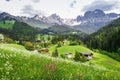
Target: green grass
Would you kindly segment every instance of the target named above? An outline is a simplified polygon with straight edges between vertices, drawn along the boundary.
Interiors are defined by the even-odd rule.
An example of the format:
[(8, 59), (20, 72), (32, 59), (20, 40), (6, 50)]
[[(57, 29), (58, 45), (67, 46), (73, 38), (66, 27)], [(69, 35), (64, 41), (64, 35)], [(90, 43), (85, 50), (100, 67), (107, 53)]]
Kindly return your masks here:
[(20, 50), (26, 50), (24, 46), (16, 44), (0, 44), (0, 46), (4, 46), (4, 48), (9, 48), (7, 49), (11, 48), (14, 48)]
[(115, 60), (111, 58), (106, 55), (105, 55), (99, 53), (95, 53), (94, 51), (94, 59), (89, 62), (96, 64), (100, 66), (106, 67), (108, 69), (117, 70), (115, 71), (120, 70), (120, 62)]
[(12, 21), (6, 20), (5, 23), (2, 21), (0, 23), (0, 28), (9, 29), (11, 30), (12, 29), (15, 22), (16, 21)]
[(75, 52), (75, 51), (86, 52), (92, 52), (92, 51), (85, 47), (81, 46), (65, 46), (58, 48), (59, 53), (63, 53), (62, 54), (66, 52), (76, 53)]
[[(93, 52), (91, 50), (81, 45), (82, 46), (76, 45), (78, 46), (65, 46), (59, 47), (57, 48), (59, 53), (60, 54), (64, 54), (69, 52), (73, 54), (74, 56), (75, 52), (75, 51), (82, 52)], [(56, 46), (57, 45), (54, 45), (49, 48), (50, 53), (51, 53), (55, 50)]]
[[(60, 58), (54, 58), (50, 56), (36, 53), (31, 52), (26, 50), (21, 46), (13, 44), (0, 44), (0, 80), (120, 80), (120, 69), (116, 70), (111, 68), (109, 69), (102, 66), (102, 63), (105, 60), (110, 60), (116, 63), (120, 63), (104, 55), (96, 53), (94, 53), (95, 57), (97, 58), (90, 63), (90, 62), (85, 63), (75, 62), (74, 61)], [(82, 46), (64, 46), (63, 48), (66, 49), (67, 47), (71, 49), (76, 48), (74, 49), (80, 48), (82, 48), (77, 50), (85, 51), (83, 50), (92, 51)], [(96, 62), (99, 61), (101, 62), (101, 66), (96, 64), (92, 64), (93, 61)], [(61, 49), (60, 47), (59, 50), (63, 50), (61, 46)], [(105, 58), (106, 58), (108, 59), (104, 59)], [(73, 48), (70, 48), (71, 47)]]
[[(68, 53), (68, 52), (72, 53), (73, 57), (75, 53), (75, 51), (82, 52), (92, 52), (93, 54), (93, 58), (94, 56), (93, 60), (88, 61), (87, 63), (94, 64), (98, 64), (96, 65), (101, 66), (108, 69), (116, 70), (116, 71), (120, 69), (120, 62), (117, 61), (111, 58), (106, 55), (104, 55), (100, 53), (93, 52), (93, 51), (81, 45), (80, 46), (78, 45), (76, 46), (65, 46), (59, 47), (57, 48), (60, 56), (60, 54), (63, 54)], [(56, 46), (55, 44), (53, 47), (52, 45), (49, 49), (51, 54), (54, 50), (55, 50)]]

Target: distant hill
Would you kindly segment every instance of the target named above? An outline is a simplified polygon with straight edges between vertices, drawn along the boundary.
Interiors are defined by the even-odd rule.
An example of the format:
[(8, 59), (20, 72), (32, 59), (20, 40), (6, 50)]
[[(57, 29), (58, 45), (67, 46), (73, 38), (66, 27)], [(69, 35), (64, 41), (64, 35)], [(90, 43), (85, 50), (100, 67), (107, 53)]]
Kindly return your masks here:
[[(48, 34), (51, 32), (54, 34), (70, 34), (72, 32), (77, 32), (77, 30), (75, 30), (67, 26), (58, 25), (54, 25), (54, 26), (47, 28), (49, 29), (44, 29), (39, 32), (43, 33), (44, 33), (44, 32)], [(79, 30), (78, 32), (80, 32)], [(81, 33), (82, 33), (82, 32), (81, 31)]]
[(33, 40), (36, 34), (38, 34), (38, 31), (32, 27), (27, 24), (22, 22), (18, 22), (13, 20), (3, 20), (5, 21), (1, 21), (0, 24), (0, 33), (2, 33), (10, 37), (15, 40), (23, 40), (21, 41), (26, 40)]
[(120, 18), (118, 19), (113, 21), (109, 24), (105, 26), (97, 32), (91, 35), (88, 42), (89, 47), (99, 49), (106, 50), (111, 52), (115, 52), (119, 50), (117, 49), (120, 49)]

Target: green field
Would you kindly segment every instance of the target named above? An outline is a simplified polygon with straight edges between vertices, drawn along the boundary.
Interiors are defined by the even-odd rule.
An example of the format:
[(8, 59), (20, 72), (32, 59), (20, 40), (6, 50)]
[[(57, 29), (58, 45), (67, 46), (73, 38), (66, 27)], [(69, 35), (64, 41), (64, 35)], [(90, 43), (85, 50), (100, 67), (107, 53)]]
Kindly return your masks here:
[(3, 46), (5, 48), (9, 48), (7, 49), (14, 48), (20, 50), (26, 50), (24, 46), (19, 45), (15, 44), (0, 44), (0, 46)]
[[(74, 61), (60, 58), (54, 58), (50, 56), (44, 54), (40, 54), (32, 52), (25, 50), (22, 46), (14, 44), (0, 44), (0, 80), (120, 80), (120, 62), (114, 60), (104, 55), (98, 53), (94, 53), (94, 59), (90, 61), (85, 63), (75, 62)], [(74, 52), (73, 50), (86, 51), (92, 51), (82, 46), (65, 46), (58, 48), (59, 52), (66, 52), (68, 47), (70, 52), (72, 50), (74, 55)], [(51, 48), (50, 48), (51, 50), (53, 49)]]
[[(87, 48), (83, 46), (78, 46), (80, 45), (76, 46), (63, 46), (58, 48), (58, 52), (61, 54), (69, 52), (74, 53), (76, 52), (74, 51), (87, 52), (93, 52)], [(53, 46), (49, 48), (50, 52), (54, 51), (56, 47), (56, 45)]]
[[(105, 55), (95, 52), (94, 52), (91, 50), (83, 46), (78, 46), (80, 45), (76, 46), (64, 46), (57, 48), (58, 50), (59, 55), (62, 54), (68, 53), (72, 53), (74, 57), (75, 51), (82, 52), (92, 52), (93, 54), (93, 58), (94, 56), (93, 60), (92, 60), (86, 63), (94, 64), (98, 64), (96, 65), (101, 66), (108, 69), (119, 70), (120, 68), (120, 62), (117, 61)], [(51, 54), (54, 50), (55, 50), (56, 46), (55, 45), (49, 48)]]

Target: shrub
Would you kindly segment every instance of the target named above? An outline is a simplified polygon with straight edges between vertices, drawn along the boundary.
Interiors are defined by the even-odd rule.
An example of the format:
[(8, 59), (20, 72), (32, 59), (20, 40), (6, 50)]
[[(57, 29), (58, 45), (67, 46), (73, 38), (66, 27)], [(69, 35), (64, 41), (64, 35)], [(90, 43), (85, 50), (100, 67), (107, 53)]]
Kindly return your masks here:
[(30, 42), (25, 42), (25, 47), (27, 50), (31, 50), (31, 51), (35, 49), (34, 45)]
[(80, 44), (76, 41), (72, 41), (71, 40), (70, 45), (78, 45)]
[(120, 48), (118, 48), (117, 52), (120, 54)]
[(57, 47), (61, 47), (62, 46), (61, 42), (58, 42)]
[(52, 56), (54, 57), (58, 57), (58, 52), (57, 47), (53, 53), (52, 51)]
[(4, 37), (1, 33), (0, 35), (0, 42), (3, 42), (4, 41)]
[(66, 58), (65, 54), (61, 54), (60, 56), (65, 59)]
[(87, 60), (87, 58), (83, 55), (81, 55), (80, 60), (82, 62), (86, 62)]
[(76, 50), (74, 60), (76, 61), (80, 61), (81, 60), (80, 57), (80, 53), (77, 51)]
[(74, 60), (77, 61), (86, 62), (87, 60), (85, 56), (84, 55), (80, 55), (80, 52), (77, 52), (76, 50)]
[(5, 37), (5, 40), (4, 41), (8, 43), (13, 43), (14, 42), (13, 39), (9, 38), (10, 37)]

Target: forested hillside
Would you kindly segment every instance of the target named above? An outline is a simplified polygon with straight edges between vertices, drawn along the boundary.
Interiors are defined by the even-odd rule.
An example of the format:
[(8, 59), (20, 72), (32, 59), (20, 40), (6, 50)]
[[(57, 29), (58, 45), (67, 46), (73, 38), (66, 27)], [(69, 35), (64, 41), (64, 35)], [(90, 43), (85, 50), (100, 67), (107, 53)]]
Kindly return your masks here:
[(15, 40), (22, 40), (20, 41), (26, 40), (30, 40), (34, 39), (35, 35), (38, 34), (38, 31), (25, 23), (21, 22), (11, 21), (3, 21), (1, 22), (0, 23), (0, 33), (2, 33), (11, 38)]
[(110, 52), (114, 52), (119, 54), (120, 52), (120, 18), (116, 20), (115, 20), (108, 25), (107, 25), (101, 29), (97, 32), (91, 35), (90, 36), (87, 41), (86, 44), (87, 42), (88, 47), (96, 49), (103, 50)]

